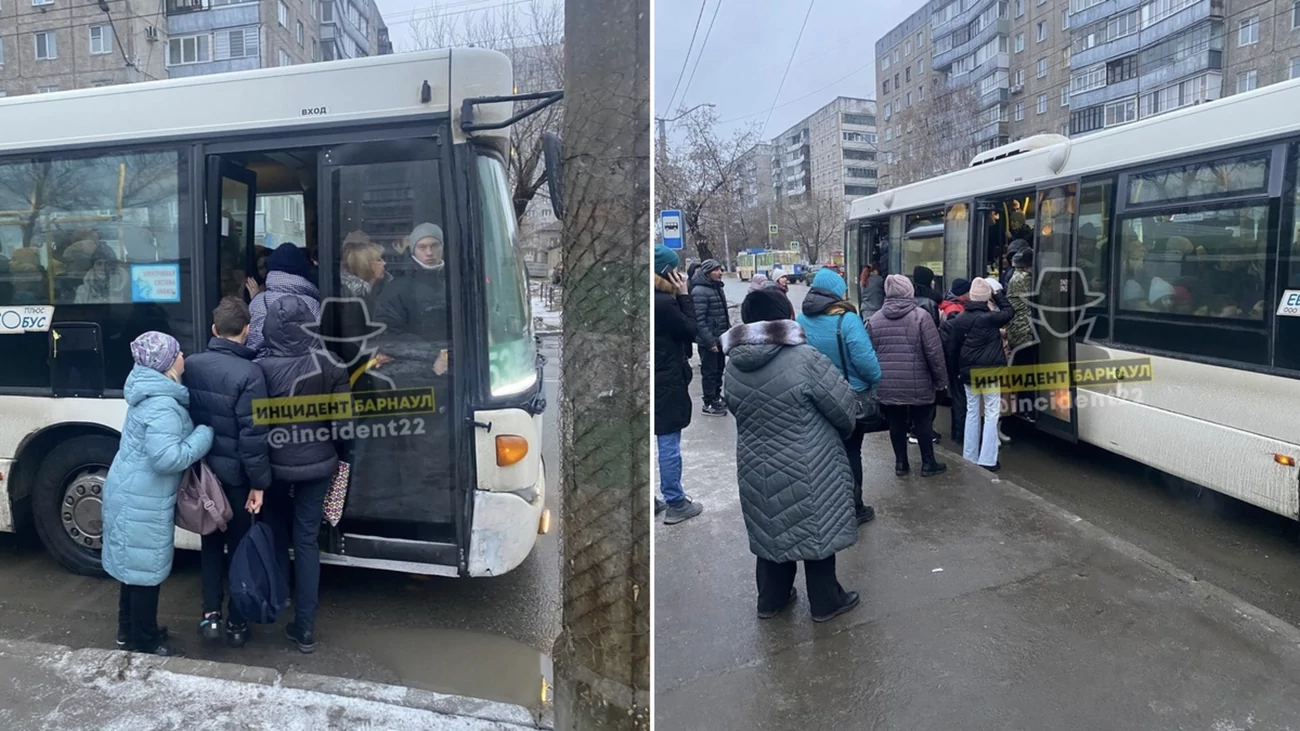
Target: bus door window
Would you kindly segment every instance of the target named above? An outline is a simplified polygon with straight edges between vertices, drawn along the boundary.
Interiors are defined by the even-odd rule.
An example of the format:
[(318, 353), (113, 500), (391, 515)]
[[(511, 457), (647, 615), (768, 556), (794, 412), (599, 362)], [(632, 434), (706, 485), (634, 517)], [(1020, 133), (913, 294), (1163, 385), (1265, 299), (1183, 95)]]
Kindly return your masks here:
[(954, 278), (965, 278), (967, 274), (970, 238), (970, 205), (963, 203), (958, 203), (950, 207), (945, 215), (944, 249), (942, 264), (939, 269), (934, 270), (935, 278), (934, 287), (941, 297), (946, 295)]
[(1090, 292), (1103, 294), (1103, 298), (1088, 308), (1087, 315), (1095, 320), (1090, 337), (1095, 340), (1104, 340), (1110, 338), (1109, 301), (1111, 290), (1109, 233), (1111, 222), (1113, 181), (1107, 179), (1086, 183), (1082, 186), (1080, 194), (1078, 232), (1075, 242), (1075, 266), (1081, 271)]
[[(353, 480), (360, 488), (350, 492), (346, 518), (354, 531), (419, 541), (454, 535), (458, 504), (454, 492), (451, 428), (452, 378), (457, 353), (452, 341), (452, 309), (449, 291), (448, 249), (454, 245), (447, 235), (442, 208), (440, 169), (437, 159), (372, 162), (364, 149), (354, 154), (358, 162), (331, 168), (329, 181), (321, 181), (333, 213), (327, 241), (338, 242), (330, 277), (336, 284), (339, 297), (326, 300), (321, 318), (330, 348), (349, 372), (356, 414), (352, 436)], [(398, 413), (365, 404), (387, 404), (384, 392), (401, 391), (411, 406)]]
[(918, 267), (925, 267), (938, 274), (942, 274), (944, 259), (944, 247), (945, 215), (943, 209), (926, 213), (907, 216), (906, 231), (904, 235), (901, 269), (898, 273), (911, 278)]

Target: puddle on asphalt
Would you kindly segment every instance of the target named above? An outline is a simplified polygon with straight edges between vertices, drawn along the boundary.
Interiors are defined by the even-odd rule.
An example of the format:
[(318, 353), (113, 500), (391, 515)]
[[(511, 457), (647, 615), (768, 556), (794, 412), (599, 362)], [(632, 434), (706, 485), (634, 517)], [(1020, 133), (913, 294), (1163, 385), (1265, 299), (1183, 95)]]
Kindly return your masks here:
[(551, 659), (533, 648), (505, 637), (457, 630), (401, 629), (350, 635), (340, 649), (365, 655), (397, 675), (401, 684), (414, 688), (441, 693), (460, 695), (536, 708), (542, 703), (544, 677), (549, 699), (553, 676)]

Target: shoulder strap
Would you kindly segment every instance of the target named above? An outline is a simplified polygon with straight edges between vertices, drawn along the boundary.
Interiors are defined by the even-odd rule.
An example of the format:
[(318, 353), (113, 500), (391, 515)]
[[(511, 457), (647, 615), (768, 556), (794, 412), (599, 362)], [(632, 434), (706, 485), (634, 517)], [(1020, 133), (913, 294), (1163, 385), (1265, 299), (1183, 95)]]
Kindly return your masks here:
[(846, 345), (842, 333), (842, 327), (843, 319), (847, 313), (841, 313), (837, 320), (836, 335), (838, 348), (841, 359), (842, 371), (845, 375), (847, 380), (851, 366), (851, 361), (848, 359)]

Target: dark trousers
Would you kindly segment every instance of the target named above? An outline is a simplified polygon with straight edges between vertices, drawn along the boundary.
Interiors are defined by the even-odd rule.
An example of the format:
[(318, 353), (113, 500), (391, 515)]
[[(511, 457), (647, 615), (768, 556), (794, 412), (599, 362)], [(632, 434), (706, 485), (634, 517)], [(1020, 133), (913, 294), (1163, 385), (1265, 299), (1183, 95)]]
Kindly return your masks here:
[(934, 449), (932, 424), (935, 412), (935, 403), (921, 405), (881, 405), (888, 421), (891, 442), (897, 463), (908, 463), (907, 441), (909, 421), (914, 428), (920, 449), (923, 463), (930, 463), (934, 461)]
[(854, 431), (844, 442), (850, 465), (854, 484), (854, 503), (856, 511), (861, 512), (865, 506), (863, 495), (863, 473), (862, 450), (866, 427), (859, 422), (855, 427)]
[[(225, 584), (231, 558), (251, 526), (251, 515), (245, 508), (250, 491), (245, 487), (225, 487), (225, 493), (231, 506), (233, 515), (225, 530), (202, 536), (201, 541), (201, 568), (203, 603), (203, 614), (222, 611)], [(244, 619), (232, 601), (229, 605), (226, 618), (231, 625), (243, 625)]]
[(958, 381), (955, 373), (950, 375), (948, 392), (950, 396), (951, 436), (955, 443), (964, 441), (964, 432), (966, 417), (966, 402), (964, 386)]
[(319, 536), (323, 515), (323, 503), (332, 479), (291, 483), (278, 481), (266, 494), (263, 502), (271, 504), (267, 519), (276, 537), (279, 557), (284, 574), (288, 577), (290, 568), (289, 547), (294, 551), (293, 569), (295, 622), (300, 630), (314, 630), (319, 600), (320, 562)]
[(119, 637), (125, 639), (128, 650), (152, 650), (161, 639), (157, 620), (160, 586), (140, 586), (120, 584), (118, 630)]
[(723, 353), (717, 352), (701, 347), (700, 352), (702, 388), (703, 399), (706, 405), (714, 403), (721, 399), (722, 379), (725, 366), (725, 357)]
[[(835, 568), (835, 555), (823, 559), (803, 562), (809, 603), (812, 614), (816, 617), (826, 616), (842, 606), (846, 599), (845, 592), (837, 580)], [(758, 608), (760, 612), (776, 611), (784, 607), (793, 587), (797, 572), (798, 562), (777, 563), (756, 557), (756, 579), (759, 597)]]

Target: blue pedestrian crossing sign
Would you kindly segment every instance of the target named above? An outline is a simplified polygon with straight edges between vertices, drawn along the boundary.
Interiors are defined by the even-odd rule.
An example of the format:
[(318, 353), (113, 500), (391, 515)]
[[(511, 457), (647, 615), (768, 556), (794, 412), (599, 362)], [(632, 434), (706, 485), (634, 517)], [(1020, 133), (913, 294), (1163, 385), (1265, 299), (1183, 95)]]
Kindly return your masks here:
[(670, 249), (680, 250), (683, 246), (683, 239), (682, 212), (678, 210), (663, 210), (660, 215), (660, 222), (664, 246)]

